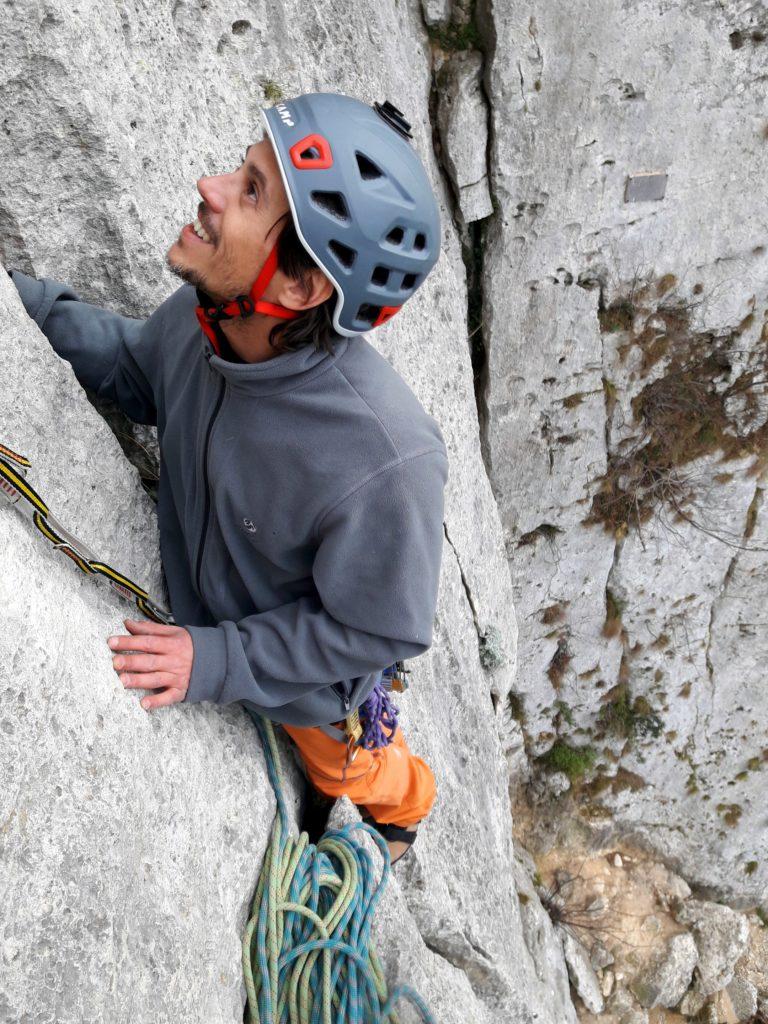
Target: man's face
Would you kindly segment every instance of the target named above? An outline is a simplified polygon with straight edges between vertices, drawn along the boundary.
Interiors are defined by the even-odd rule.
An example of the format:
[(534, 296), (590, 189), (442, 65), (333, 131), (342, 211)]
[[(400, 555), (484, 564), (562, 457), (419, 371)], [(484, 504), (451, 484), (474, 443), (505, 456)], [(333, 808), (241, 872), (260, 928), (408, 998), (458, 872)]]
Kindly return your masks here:
[(245, 160), (239, 168), (229, 173), (199, 179), (196, 185), (203, 201), (198, 205), (197, 217), (208, 240), (200, 237), (192, 224), (187, 224), (168, 251), (166, 259), (171, 270), (184, 281), (200, 287), (216, 301), (222, 301), (247, 292), (257, 277), (269, 253), (290, 216), (290, 207), (271, 143), (266, 138), (248, 148)]

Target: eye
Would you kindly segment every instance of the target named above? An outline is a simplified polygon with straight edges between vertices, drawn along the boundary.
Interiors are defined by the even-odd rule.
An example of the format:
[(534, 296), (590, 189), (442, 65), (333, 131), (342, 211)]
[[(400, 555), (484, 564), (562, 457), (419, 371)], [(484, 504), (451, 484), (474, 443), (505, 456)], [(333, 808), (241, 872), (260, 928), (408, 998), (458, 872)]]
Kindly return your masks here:
[(259, 194), (254, 182), (249, 181), (246, 195), (253, 197), (255, 201), (258, 200)]

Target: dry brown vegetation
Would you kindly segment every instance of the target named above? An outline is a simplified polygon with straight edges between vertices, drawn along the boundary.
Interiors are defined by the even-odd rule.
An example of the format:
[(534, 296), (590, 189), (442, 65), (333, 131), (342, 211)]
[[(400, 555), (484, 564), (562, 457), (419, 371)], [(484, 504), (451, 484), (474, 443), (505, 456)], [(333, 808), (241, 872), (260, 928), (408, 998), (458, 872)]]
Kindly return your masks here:
[[(663, 360), (663, 374), (649, 381), (630, 403), (636, 435), (609, 456), (608, 468), (584, 522), (600, 524), (615, 533), (639, 527), (664, 507), (680, 519), (692, 521), (687, 510), (695, 500), (695, 487), (682, 468), (700, 457), (719, 452), (722, 461), (755, 456), (749, 472), (756, 476), (768, 466), (768, 422), (739, 435), (727, 409), (737, 395), (743, 403), (742, 415), (757, 414), (759, 397), (768, 379), (768, 321), (764, 324), (757, 347), (749, 353), (745, 368), (733, 377), (733, 367), (742, 333), (755, 322), (751, 311), (736, 327), (720, 335), (710, 331), (698, 332), (691, 326), (693, 304), (674, 297), (675, 277), (667, 274), (658, 281), (636, 286), (598, 314), (602, 332), (623, 332), (628, 337), (616, 349), (623, 359), (632, 350), (641, 350), (639, 374), (642, 379)], [(616, 400), (615, 385), (604, 379), (607, 410), (611, 416)]]

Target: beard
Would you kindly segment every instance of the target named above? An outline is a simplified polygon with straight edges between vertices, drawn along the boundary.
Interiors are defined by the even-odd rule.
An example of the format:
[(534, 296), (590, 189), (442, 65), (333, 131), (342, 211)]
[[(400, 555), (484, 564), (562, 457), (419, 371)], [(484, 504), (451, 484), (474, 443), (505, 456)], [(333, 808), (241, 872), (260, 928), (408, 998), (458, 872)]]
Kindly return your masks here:
[(226, 247), (222, 248), (219, 257), (219, 261), (224, 268), (218, 267), (219, 275), (222, 279), (218, 284), (214, 284), (214, 291), (209, 290), (209, 280), (204, 273), (175, 261), (171, 256), (175, 246), (171, 246), (165, 255), (166, 263), (172, 274), (184, 282), (193, 286), (201, 291), (215, 302), (222, 302), (231, 301), (232, 297), (242, 293), (248, 293), (250, 285), (243, 287), (237, 275), (229, 272), (231, 262)]
[(166, 262), (170, 271), (173, 274), (184, 282), (199, 288), (204, 291), (205, 289), (205, 281), (202, 275), (196, 271), (173, 262), (170, 258), (166, 257)]

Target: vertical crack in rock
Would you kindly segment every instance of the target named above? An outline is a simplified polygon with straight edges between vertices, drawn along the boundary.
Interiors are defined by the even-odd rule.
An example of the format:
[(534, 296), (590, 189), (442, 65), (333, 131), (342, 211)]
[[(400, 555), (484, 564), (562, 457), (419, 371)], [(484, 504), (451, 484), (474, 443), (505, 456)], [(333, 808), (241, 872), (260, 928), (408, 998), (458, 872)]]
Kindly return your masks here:
[[(488, 476), (490, 467), (487, 406), (488, 365), (484, 335), (483, 254), (487, 231), (498, 215), (499, 206), (495, 196), (491, 172), (492, 108), (486, 82), (488, 63), (495, 47), (492, 20), (479, 15), (474, 2), (467, 22), (437, 26), (428, 24), (422, 9), (422, 19), (432, 44), (432, 72), (430, 88), (429, 113), (435, 158), (446, 185), (446, 192), (453, 200), (453, 219), (460, 241), (466, 272), (467, 298), (467, 326), (482, 459)], [(476, 67), (480, 75), (475, 96), (481, 98), (485, 122), (480, 126), (486, 138), (483, 154), (483, 172), (476, 166), (477, 138), (473, 139), (473, 146), (459, 157), (459, 169), (446, 148), (446, 141), (441, 132), (441, 97), (440, 76), (456, 80), (457, 74), (450, 75), (450, 63), (462, 65), (469, 76)], [(484, 180), (487, 184), (487, 195), (469, 204), (465, 215), (463, 199)], [(471, 172), (462, 177), (461, 170), (469, 159), (473, 160)]]
[(522, 69), (521, 62), (518, 60), (517, 65), (520, 82), (520, 92), (523, 105), (523, 108), (526, 113), (528, 112), (527, 101), (526, 103), (524, 84), (524, 77)]
[(458, 566), (462, 583), (471, 612), (476, 632), (478, 637), (478, 641), (482, 640), (483, 633), (479, 623), (477, 608), (473, 599), (470, 587), (466, 577), (457, 551), (449, 535), (446, 523), (444, 521), (444, 529), (445, 537), (453, 552)]
[[(714, 712), (715, 674), (711, 658), (711, 651), (714, 623), (721, 604), (724, 599), (739, 560), (741, 548), (738, 548), (729, 562), (719, 592), (712, 600), (707, 630), (705, 653), (705, 660), (710, 688), (710, 720)], [(753, 531), (757, 515), (762, 503), (763, 490), (757, 483), (753, 495), (747, 510), (742, 538), (743, 541), (748, 541)]]

